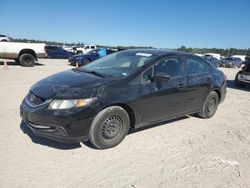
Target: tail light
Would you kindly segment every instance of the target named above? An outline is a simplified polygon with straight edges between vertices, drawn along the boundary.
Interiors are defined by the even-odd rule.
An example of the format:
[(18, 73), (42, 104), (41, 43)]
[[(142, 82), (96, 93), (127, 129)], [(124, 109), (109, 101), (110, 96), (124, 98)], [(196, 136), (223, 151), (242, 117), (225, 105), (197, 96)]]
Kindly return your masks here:
[(46, 45), (44, 46), (44, 50), (47, 54), (48, 49)]

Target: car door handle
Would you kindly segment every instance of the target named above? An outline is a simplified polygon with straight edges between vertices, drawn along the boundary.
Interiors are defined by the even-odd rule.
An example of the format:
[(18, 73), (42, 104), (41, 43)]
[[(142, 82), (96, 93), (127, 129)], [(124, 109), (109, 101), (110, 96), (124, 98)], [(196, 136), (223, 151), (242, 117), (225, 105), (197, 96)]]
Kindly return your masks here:
[(177, 87), (177, 89), (180, 89), (184, 87), (184, 84), (178, 84)]

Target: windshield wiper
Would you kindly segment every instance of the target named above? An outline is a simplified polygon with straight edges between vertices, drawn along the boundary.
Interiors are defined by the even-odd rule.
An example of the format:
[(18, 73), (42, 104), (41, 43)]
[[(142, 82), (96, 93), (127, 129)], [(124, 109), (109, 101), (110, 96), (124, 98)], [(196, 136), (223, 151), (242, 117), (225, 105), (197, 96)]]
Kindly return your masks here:
[(107, 78), (106, 77), (108, 76), (105, 74), (101, 73), (91, 70), (93, 71), (82, 69), (79, 71), (83, 72), (95, 75), (99, 77)]

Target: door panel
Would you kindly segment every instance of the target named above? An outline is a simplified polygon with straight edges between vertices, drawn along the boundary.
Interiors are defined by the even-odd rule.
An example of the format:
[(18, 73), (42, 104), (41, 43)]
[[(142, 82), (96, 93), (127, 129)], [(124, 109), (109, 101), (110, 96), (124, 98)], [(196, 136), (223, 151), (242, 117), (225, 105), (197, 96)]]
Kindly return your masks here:
[[(183, 72), (183, 64), (180, 58), (174, 57), (168, 57), (161, 60), (157, 62), (151, 67), (143, 72), (141, 76), (142, 82), (139, 87), (140, 87), (140, 93), (136, 107), (136, 110), (139, 111), (139, 116), (138, 121), (140, 125), (139, 126), (150, 124), (150, 122), (155, 122), (167, 119), (171, 117), (176, 116), (183, 114), (183, 105), (186, 101), (186, 77)], [(170, 77), (169, 81), (157, 82), (151, 80), (156, 75), (159, 73)]]
[[(179, 115), (183, 113), (183, 105), (185, 102), (185, 95), (186, 91), (185, 87), (186, 83), (186, 79), (183, 75), (183, 77), (173, 78), (168, 81), (169, 82), (163, 83), (152, 83), (145, 85), (141, 85), (140, 90), (141, 96), (140, 96), (138, 105), (140, 109), (141, 113), (140, 120), (142, 122), (152, 122), (156, 121), (177, 115)], [(183, 85), (180, 89), (179, 86), (180, 84), (184, 84)]]

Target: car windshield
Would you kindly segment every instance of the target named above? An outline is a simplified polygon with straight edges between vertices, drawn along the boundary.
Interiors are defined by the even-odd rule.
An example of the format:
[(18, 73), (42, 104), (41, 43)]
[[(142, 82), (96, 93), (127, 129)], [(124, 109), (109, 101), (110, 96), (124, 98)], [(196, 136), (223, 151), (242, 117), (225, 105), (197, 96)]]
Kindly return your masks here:
[(101, 58), (91, 63), (81, 67), (79, 70), (83, 72), (87, 72), (96, 73), (104, 76), (109, 77), (119, 78), (128, 76), (142, 66), (150, 62), (155, 56), (155, 55), (148, 53), (141, 52), (135, 51), (122, 51), (120, 52), (114, 53), (103, 58)]

